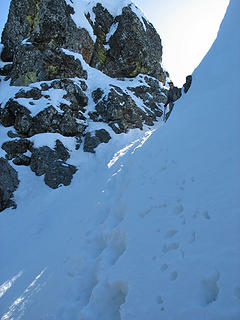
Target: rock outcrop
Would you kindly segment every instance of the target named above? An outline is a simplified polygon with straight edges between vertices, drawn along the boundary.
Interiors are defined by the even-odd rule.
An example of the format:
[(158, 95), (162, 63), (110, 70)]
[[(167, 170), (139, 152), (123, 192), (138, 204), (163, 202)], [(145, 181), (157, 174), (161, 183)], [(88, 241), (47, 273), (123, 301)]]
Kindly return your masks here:
[(0, 158), (0, 212), (7, 208), (16, 206), (15, 202), (12, 200), (13, 194), (13, 193), (17, 188), (19, 183), (17, 171), (10, 165), (6, 159), (2, 158)]
[[(88, 99), (79, 83), (75, 83), (71, 80), (66, 79), (64, 80), (54, 81), (49, 84), (45, 83), (40, 86), (41, 90), (38, 88), (32, 88), (20, 89), (14, 97), (9, 100), (1, 110), (0, 116), (2, 125), (6, 127), (13, 126), (20, 136), (25, 137), (30, 137), (38, 133), (51, 132), (59, 133), (65, 136), (75, 136), (82, 133), (85, 128), (84, 122), (85, 118), (83, 114), (88, 103)], [(59, 103), (59, 113), (51, 104), (51, 97), (46, 92), (51, 89), (62, 90), (65, 103)], [(18, 102), (18, 101), (23, 99), (31, 103), (34, 109), (35, 101), (41, 99), (41, 104), (46, 107), (34, 116), (32, 116), (30, 110)]]
[(152, 76), (164, 82), (166, 79), (166, 74), (163, 70), (160, 63), (162, 59), (162, 49), (161, 40), (158, 34), (152, 25), (147, 20), (143, 18), (143, 23), (132, 9), (130, 5), (124, 8), (121, 15), (114, 18), (109, 13), (101, 4), (97, 4), (93, 10), (96, 16), (95, 21), (92, 25), (94, 33), (97, 37), (91, 61), (91, 65), (97, 68), (112, 77), (134, 77), (141, 73)]
[(44, 175), (44, 180), (46, 184), (50, 187), (54, 189), (58, 188), (61, 185), (68, 186), (71, 182), (73, 175), (77, 170), (75, 167), (65, 162), (70, 156), (66, 149), (58, 139), (54, 150), (53, 150), (47, 146), (44, 146), (39, 148), (33, 149), (32, 155), (30, 163), (31, 170), (38, 176)]
[(191, 86), (192, 82), (192, 77), (193, 76), (189, 75), (186, 77), (186, 81), (184, 85), (183, 86), (184, 93), (187, 93)]
[[(81, 53), (83, 44), (90, 52), (93, 47), (93, 42), (88, 34), (86, 30), (77, 28), (71, 17), (73, 10), (64, 0), (11, 0), (9, 16), (2, 35), (2, 42), (4, 46), (1, 57), (3, 61), (9, 62), (13, 62), (13, 66), (10, 72), (11, 82), (12, 85), (24, 86), (39, 81), (52, 80), (58, 78), (73, 78), (75, 77), (84, 78), (88, 77), (86, 71), (84, 71), (80, 62), (75, 60), (72, 56), (65, 55), (60, 49), (64, 47), (75, 52)], [(83, 56), (89, 61), (90, 57)]]
[[(154, 28), (130, 0), (120, 10), (116, 16), (99, 2), (91, 1), (87, 4), (84, 12), (76, 12), (78, 8), (72, 0), (12, 0), (8, 19), (2, 34), (2, 44), (0, 74), (0, 85), (11, 88), (12, 94), (5, 97), (0, 97), (0, 126), (9, 127), (9, 141), (3, 141), (2, 148), (6, 153), (5, 167), (8, 159), (18, 166), (29, 166), (36, 175), (44, 175), (44, 182), (52, 188), (70, 184), (77, 167), (68, 163), (71, 153), (58, 136), (74, 138), (74, 150), (94, 153), (99, 144), (106, 143), (116, 134), (125, 133), (134, 128), (142, 129), (146, 126), (152, 126), (162, 115), (163, 105), (166, 101), (166, 87), (164, 87), (168, 74), (161, 66), (162, 52), (161, 39)], [(38, 134), (56, 134), (55, 145), (53, 149), (48, 146), (35, 146), (33, 137)], [(85, 23), (82, 27), (75, 18), (81, 13)], [(18, 185), (14, 179), (9, 198)], [(2, 191), (7, 199), (4, 185)]]

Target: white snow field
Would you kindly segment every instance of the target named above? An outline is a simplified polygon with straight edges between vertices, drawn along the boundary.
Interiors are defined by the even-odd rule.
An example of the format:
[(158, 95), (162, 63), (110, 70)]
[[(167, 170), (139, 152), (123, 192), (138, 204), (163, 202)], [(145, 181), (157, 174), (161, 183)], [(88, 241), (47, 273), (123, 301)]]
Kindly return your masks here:
[[(70, 162), (79, 166), (71, 186), (53, 190), (44, 185), (43, 177), (37, 177), (27, 168), (18, 168), (21, 184), (14, 196), (19, 207), (15, 210), (6, 210), (0, 214), (0, 320), (7, 320), (177, 320), (240, 320), (240, 130), (239, 79), (240, 61), (239, 18), (240, 0), (231, 0), (217, 39), (207, 55), (194, 73), (192, 89), (176, 105), (168, 121), (153, 128), (131, 131), (126, 135), (114, 136), (110, 142), (99, 146), (95, 155), (84, 153), (80, 150), (73, 152)], [(0, 127), (1, 142), (6, 136), (7, 128)]]

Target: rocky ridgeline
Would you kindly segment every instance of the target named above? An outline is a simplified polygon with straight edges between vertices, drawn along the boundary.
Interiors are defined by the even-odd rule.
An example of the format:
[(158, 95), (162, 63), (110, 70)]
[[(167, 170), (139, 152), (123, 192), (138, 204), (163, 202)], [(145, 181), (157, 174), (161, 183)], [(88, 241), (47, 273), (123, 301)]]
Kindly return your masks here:
[[(89, 12), (85, 12), (85, 16), (94, 35), (92, 38), (87, 30), (76, 25), (74, 21), (74, 8), (64, 0), (12, 0), (8, 20), (3, 31), (2, 38), (1, 67), (0, 71), (1, 79), (0, 85), (7, 89), (10, 86), (13, 93), (10, 97), (0, 97), (0, 121), (2, 126), (9, 127), (9, 140), (3, 142), (2, 148), (5, 152), (5, 159), (0, 157), (0, 211), (13, 204), (11, 198), (19, 183), (16, 170), (10, 165), (9, 160), (16, 165), (29, 166), (36, 175), (44, 175), (44, 182), (53, 189), (61, 185), (69, 185), (77, 168), (67, 163), (70, 153), (61, 141), (57, 138), (54, 150), (47, 146), (36, 147), (31, 137), (41, 133), (56, 133), (68, 137), (74, 137), (76, 150), (82, 147), (85, 152), (94, 152), (99, 143), (107, 143), (114, 134), (126, 133), (131, 129), (138, 128), (142, 129), (144, 125), (152, 126), (162, 114), (162, 104), (166, 102), (166, 91), (163, 86), (168, 75), (161, 67), (162, 50), (161, 39), (152, 25), (136, 13), (136, 9), (132, 3), (122, 9), (122, 13), (115, 17), (99, 3), (90, 7)], [(98, 124), (98, 129), (93, 129), (93, 123)]]

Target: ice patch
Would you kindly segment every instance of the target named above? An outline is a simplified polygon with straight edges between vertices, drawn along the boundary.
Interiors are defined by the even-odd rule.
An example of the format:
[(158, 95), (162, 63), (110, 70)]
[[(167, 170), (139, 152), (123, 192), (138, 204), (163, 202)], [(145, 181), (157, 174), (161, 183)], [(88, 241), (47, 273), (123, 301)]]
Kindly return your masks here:
[(31, 302), (31, 297), (41, 289), (41, 285), (39, 284), (38, 283), (40, 279), (46, 271), (45, 267), (36, 277), (33, 281), (24, 291), (13, 303), (9, 308), (9, 311), (2, 316), (1, 320), (20, 319), (24, 314), (26, 306), (27, 303)]

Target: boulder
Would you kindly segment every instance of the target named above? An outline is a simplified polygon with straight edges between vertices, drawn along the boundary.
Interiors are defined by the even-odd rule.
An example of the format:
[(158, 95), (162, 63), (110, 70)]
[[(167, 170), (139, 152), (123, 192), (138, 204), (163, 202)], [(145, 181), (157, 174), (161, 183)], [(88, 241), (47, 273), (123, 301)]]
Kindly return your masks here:
[(56, 156), (57, 158), (62, 160), (65, 161), (70, 158), (70, 155), (67, 149), (60, 140), (57, 139), (56, 142), (54, 150), (55, 150), (56, 154)]
[(22, 98), (37, 100), (40, 100), (38, 99), (42, 98), (42, 94), (40, 89), (38, 88), (31, 88), (33, 89), (25, 90), (21, 90), (15, 95), (15, 99)]
[[(15, 94), (15, 98), (8, 101), (3, 109), (0, 109), (0, 121), (5, 127), (13, 126), (19, 136), (24, 137), (30, 137), (39, 133), (54, 132), (59, 133), (65, 136), (78, 136), (83, 133), (86, 127), (85, 121), (86, 117), (84, 116), (85, 108), (88, 103), (88, 98), (82, 88), (86, 89), (85, 83), (75, 83), (74, 81), (67, 79), (63, 79), (59, 81), (55, 81), (50, 85), (41, 83), (43, 90), (36, 88), (22, 89)], [(35, 116), (32, 118), (30, 110), (19, 103), (17, 99), (29, 99), (38, 100), (42, 98), (44, 96), (43, 107), (45, 102), (46, 107)], [(67, 105), (60, 102), (59, 103), (58, 109), (48, 104), (51, 102), (50, 96), (46, 93), (48, 89), (61, 89), (65, 91), (63, 98), (70, 102)], [(30, 103), (34, 104), (31, 100)]]
[(186, 77), (186, 81), (184, 85), (183, 84), (184, 93), (187, 93), (191, 86), (192, 82), (192, 77), (193, 76), (189, 75)]
[(11, 3), (8, 19), (2, 34), (2, 42), (4, 46), (1, 56), (3, 61), (13, 61), (13, 67), (9, 74), (12, 78), (11, 83), (14, 85), (25, 86), (36, 81), (52, 80), (58, 78), (71, 78), (75, 77), (86, 78), (86, 73), (83, 69), (80, 61), (71, 56), (65, 54), (60, 48), (66, 48), (71, 51), (81, 53), (86, 62), (90, 63), (93, 49), (93, 42), (87, 31), (76, 26), (71, 17), (73, 10), (64, 0), (12, 0)]
[(30, 115), (30, 111), (25, 107), (20, 104), (16, 101), (12, 99), (10, 99), (6, 104), (4, 108), (1, 110), (0, 119), (1, 124), (6, 127), (12, 126), (21, 134), (26, 135), (30, 129), (32, 125), (32, 119)]
[(165, 94), (163, 92), (159, 85), (159, 83), (157, 80), (155, 81), (151, 78), (145, 77), (145, 81), (147, 82), (148, 86), (147, 85), (143, 85), (134, 87), (128, 87), (128, 90), (132, 91), (136, 97), (140, 98), (144, 103), (145, 109), (148, 114), (148, 116), (152, 118), (153, 121), (157, 121), (157, 117), (161, 117), (163, 112), (160, 108), (160, 105), (166, 103), (167, 99)]
[(54, 132), (54, 127), (55, 123), (57, 128), (58, 124), (59, 120), (60, 122), (61, 117), (53, 106), (50, 106), (39, 112), (33, 119), (31, 130), (29, 132), (29, 136), (32, 136), (39, 133), (50, 132)]
[(59, 133), (60, 133), (65, 136), (78, 136), (83, 133), (86, 127), (86, 125), (77, 122), (76, 117), (70, 112), (66, 113), (65, 113), (61, 119), (61, 121), (59, 125)]
[(31, 170), (38, 176), (40, 176), (46, 173), (55, 163), (58, 159), (55, 151), (50, 148), (47, 146), (42, 146), (44, 147), (34, 149), (32, 154), (30, 166)]
[(16, 139), (6, 142), (5, 141), (2, 145), (2, 149), (6, 152), (6, 157), (9, 161), (10, 160), (20, 155), (20, 154), (24, 154), (26, 152), (31, 149), (32, 144), (31, 141), (30, 141), (26, 139)]
[(14, 127), (15, 129), (20, 135), (28, 137), (29, 135), (28, 133), (33, 124), (33, 122), (32, 117), (28, 114), (27, 109), (22, 109), (20, 113), (19, 111), (18, 113), (15, 120)]
[(3, 76), (7, 76), (9, 77), (11, 73), (13, 67), (12, 63), (10, 63), (5, 65), (1, 68), (0, 69), (0, 75)]
[(88, 152), (95, 153), (95, 150), (94, 150), (99, 144), (104, 143), (108, 143), (111, 138), (110, 134), (104, 129), (99, 129), (101, 130), (96, 130), (94, 134), (88, 132), (85, 136), (83, 151)]
[[(18, 134), (17, 133), (12, 131), (13, 130), (9, 130), (7, 133), (8, 137), (10, 138), (14, 138), (18, 137)], [(1, 115), (0, 117), (1, 119)]]
[(11, 207), (16, 207), (15, 203), (12, 199), (14, 191), (16, 190), (19, 184), (18, 175), (16, 170), (10, 165), (6, 159), (2, 158), (0, 158), (0, 211), (2, 211), (7, 208)]
[(15, 156), (17, 157), (13, 159), (13, 163), (16, 165), (18, 165), (29, 166), (31, 161), (31, 158), (25, 155), (21, 154), (17, 156)]
[(88, 99), (86, 95), (81, 89), (81, 88), (72, 82), (71, 83), (70, 81), (65, 84), (64, 89), (66, 90), (66, 94), (62, 97), (64, 98), (70, 102), (70, 106), (71, 110), (76, 111), (80, 110), (83, 112), (85, 112), (85, 108), (88, 104)]
[[(130, 129), (138, 128), (142, 129), (144, 123), (149, 125), (153, 125), (153, 120), (156, 120), (156, 116), (151, 113), (149, 113), (136, 105), (135, 101), (119, 87), (113, 86), (108, 95), (103, 97), (95, 106), (96, 112), (89, 115), (96, 121), (102, 121), (108, 123), (111, 128), (117, 133), (121, 133), (126, 132)], [(156, 105), (155, 107), (158, 111), (160, 116), (161, 111)], [(98, 118), (95, 117), (97, 113)]]
[(104, 93), (104, 91), (100, 88), (97, 89), (92, 92), (92, 97), (94, 102), (97, 103), (102, 97)]
[(87, 79), (87, 72), (83, 68), (80, 60), (76, 60), (73, 56), (65, 54), (61, 48), (51, 49), (48, 48), (43, 51), (32, 45), (27, 48), (24, 48), (28, 46), (23, 46), (19, 47), (15, 54), (14, 59), (13, 68), (11, 74), (11, 84), (17, 86), (26, 86), (30, 84), (35, 82), (66, 78), (72, 78), (76, 77)]
[(68, 152), (60, 141), (56, 143), (55, 150), (53, 150), (47, 146), (42, 147), (34, 149), (32, 155), (30, 165), (31, 170), (38, 176), (44, 175), (44, 180), (46, 184), (50, 187), (54, 189), (58, 188), (61, 184), (66, 186), (70, 184), (73, 176), (77, 170), (75, 166), (70, 165), (65, 162), (69, 156)]
[[(134, 77), (141, 73), (152, 76), (164, 82), (166, 79), (166, 72), (161, 68), (162, 54), (162, 48), (161, 39), (151, 23), (150, 23), (143, 18), (143, 23), (132, 9), (130, 5), (123, 8), (122, 14), (114, 18), (110, 15), (108, 11), (99, 4), (93, 9), (96, 17), (95, 22), (93, 25), (94, 32), (97, 36), (97, 40), (94, 49), (91, 62), (90, 64), (108, 75), (112, 77)], [(116, 29), (114, 33), (113, 33), (108, 40), (108, 33), (110, 32), (111, 28)]]
[(75, 174), (77, 170), (75, 166), (69, 165), (64, 165), (58, 162), (55, 162), (53, 166), (47, 170), (45, 175), (44, 177), (44, 181), (50, 188), (55, 189), (62, 185), (67, 186), (71, 184), (72, 178), (74, 174)]

